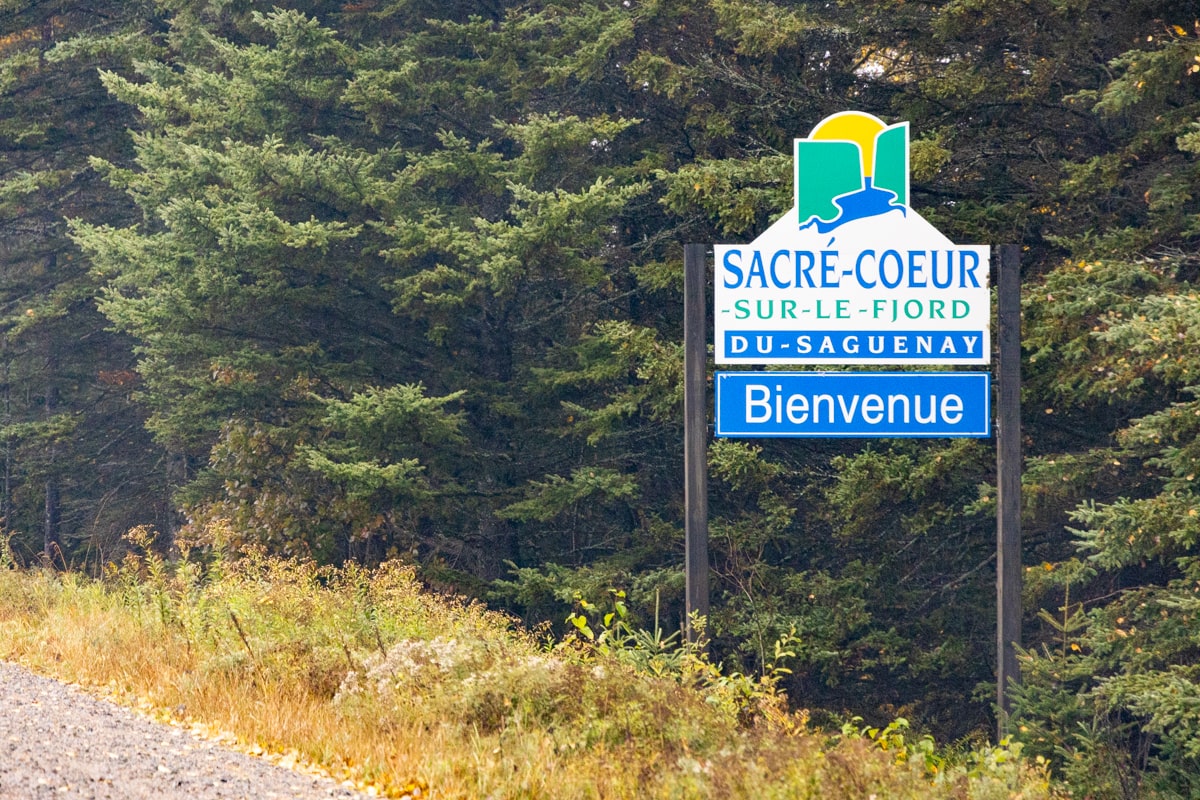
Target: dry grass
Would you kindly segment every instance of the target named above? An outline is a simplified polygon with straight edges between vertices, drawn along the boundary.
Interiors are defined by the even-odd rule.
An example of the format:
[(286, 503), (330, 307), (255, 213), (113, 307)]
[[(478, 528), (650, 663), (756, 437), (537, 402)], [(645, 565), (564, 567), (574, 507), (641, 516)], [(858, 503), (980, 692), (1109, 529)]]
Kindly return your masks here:
[(200, 564), (190, 559), (171, 566), (152, 556), (131, 559), (103, 579), (0, 568), (0, 656), (110, 695), (290, 765), (306, 766), (392, 797), (503, 798), (1038, 798), (1051, 796), (1043, 772), (996, 751), (968, 755), (935, 773), (907, 750), (884, 750), (870, 739), (851, 737), (832, 742), (804, 729), (802, 718), (787, 712), (769, 683), (727, 678), (694, 656), (675, 661), (668, 674), (654, 677), (632, 667), (628, 654), (560, 645), (552, 649), (502, 615), (424, 593), (408, 568), (393, 564), (372, 572), (350, 567), (337, 570), (258, 556)]

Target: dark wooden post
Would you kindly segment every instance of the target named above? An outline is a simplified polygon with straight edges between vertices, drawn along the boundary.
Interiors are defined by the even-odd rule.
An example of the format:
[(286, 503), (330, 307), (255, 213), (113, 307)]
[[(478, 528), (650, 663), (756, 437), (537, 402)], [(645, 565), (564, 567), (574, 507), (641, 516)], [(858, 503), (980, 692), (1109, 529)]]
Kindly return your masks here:
[(997, 373), (998, 391), (997, 434), (997, 702), (999, 710), (998, 729), (1000, 739), (1006, 735), (1011, 708), (1010, 687), (1020, 680), (1016, 651), (1021, 639), (1021, 602), (1022, 578), (1020, 514), (1022, 457), (1020, 418), (1020, 250), (1018, 245), (1003, 245), (998, 248), (998, 321), (999, 339)]
[(709, 575), (707, 485), (707, 404), (706, 249), (704, 244), (686, 244), (684, 254), (684, 385), (685, 537), (686, 615), (685, 629), (688, 641), (696, 642), (697, 634), (692, 625), (693, 614), (707, 619), (709, 612)]

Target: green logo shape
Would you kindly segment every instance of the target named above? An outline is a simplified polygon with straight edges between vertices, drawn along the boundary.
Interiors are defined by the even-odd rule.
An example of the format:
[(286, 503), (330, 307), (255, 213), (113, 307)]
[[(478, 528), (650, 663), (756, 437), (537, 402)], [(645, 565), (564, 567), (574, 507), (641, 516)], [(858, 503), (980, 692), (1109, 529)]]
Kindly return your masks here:
[(906, 214), (909, 191), (909, 146), (907, 122), (889, 126), (872, 115), (861, 112), (848, 111), (834, 114), (818, 123), (806, 139), (797, 139), (795, 144), (796, 196), (800, 228), (815, 225), (820, 233), (829, 232), (843, 223), (899, 210)]

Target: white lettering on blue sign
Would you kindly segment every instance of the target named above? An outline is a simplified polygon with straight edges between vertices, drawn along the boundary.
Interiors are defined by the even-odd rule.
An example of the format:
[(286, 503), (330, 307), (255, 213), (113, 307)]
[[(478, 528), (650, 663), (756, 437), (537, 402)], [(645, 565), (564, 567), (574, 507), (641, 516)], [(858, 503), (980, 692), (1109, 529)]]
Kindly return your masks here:
[(990, 434), (990, 377), (988, 373), (854, 373), (717, 372), (716, 436), (985, 437)]
[(957, 425), (963, 418), (963, 399), (956, 394), (939, 395), (904, 392), (885, 394), (871, 393), (864, 395), (860, 393), (834, 395), (825, 393), (807, 394), (796, 392), (785, 395), (782, 385), (747, 383), (745, 389), (746, 423), (753, 424), (772, 422), (782, 424), (786, 412), (787, 421), (798, 426), (811, 421), (815, 425), (822, 423), (822, 406), (825, 410), (824, 423), (854, 425), (860, 422), (870, 425), (888, 424)]
[(783, 333), (776, 330), (754, 328), (726, 330), (723, 343), (727, 363), (758, 363), (763, 359), (781, 359), (791, 356), (809, 356), (814, 354), (841, 359), (855, 359), (863, 363), (889, 363), (902, 354), (915, 362), (941, 363), (947, 359), (977, 359), (983, 356), (984, 331), (974, 330), (910, 330), (899, 332), (876, 332), (868, 330), (843, 330), (827, 332), (816, 330), (791, 331)]

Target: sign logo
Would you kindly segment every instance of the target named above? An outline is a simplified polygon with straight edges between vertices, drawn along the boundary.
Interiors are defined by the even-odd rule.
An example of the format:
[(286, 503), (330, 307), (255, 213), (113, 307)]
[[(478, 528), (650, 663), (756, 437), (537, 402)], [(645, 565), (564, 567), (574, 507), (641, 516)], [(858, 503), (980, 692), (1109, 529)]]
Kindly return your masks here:
[(897, 211), (906, 215), (909, 183), (909, 147), (907, 122), (889, 126), (874, 116), (863, 112), (845, 111), (831, 116), (820, 122), (810, 133), (808, 139), (795, 139), (795, 173), (796, 201), (801, 229), (815, 224), (818, 233), (827, 233), (847, 222)]
[(988, 287), (990, 247), (955, 244), (909, 206), (909, 123), (888, 124), (870, 114), (846, 110), (818, 122), (807, 138), (795, 140), (795, 206), (749, 244), (715, 244), (715, 355), (717, 364), (926, 364), (987, 364), (990, 360), (990, 300)]

